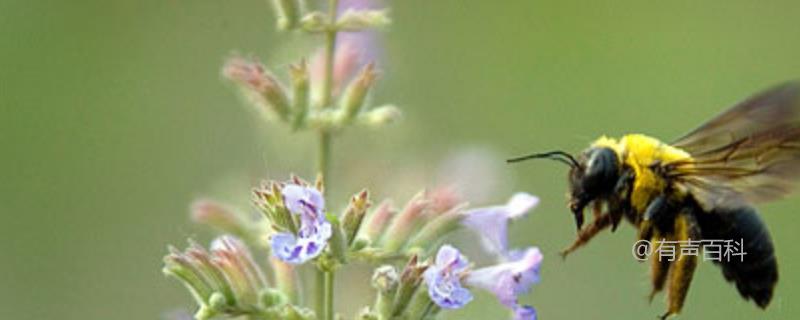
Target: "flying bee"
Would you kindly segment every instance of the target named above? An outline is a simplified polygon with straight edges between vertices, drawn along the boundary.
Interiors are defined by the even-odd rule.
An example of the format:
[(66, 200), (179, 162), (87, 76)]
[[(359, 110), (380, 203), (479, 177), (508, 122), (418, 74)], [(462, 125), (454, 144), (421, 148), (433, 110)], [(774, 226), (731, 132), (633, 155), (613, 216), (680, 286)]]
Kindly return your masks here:
[[(772, 241), (766, 227), (751, 204), (779, 199), (787, 194), (800, 173), (800, 82), (792, 82), (769, 89), (734, 106), (672, 143), (668, 144), (643, 134), (629, 134), (617, 139), (602, 136), (576, 157), (562, 151), (535, 154), (508, 160), (512, 162), (538, 158), (557, 160), (569, 166), (569, 208), (574, 216), (578, 231), (576, 240), (561, 253), (563, 257), (589, 242), (596, 234), (608, 228), (613, 232), (623, 218), (636, 227), (639, 243), (649, 243), (651, 249), (666, 242), (677, 243), (674, 259), (661, 259), (655, 254), (650, 256), (652, 290), (649, 300), (666, 288), (667, 311), (660, 317), (664, 319), (681, 312), (697, 263), (698, 256), (682, 248), (693, 241), (736, 240), (745, 254), (742, 258), (719, 259), (715, 261), (727, 281), (732, 282), (745, 300), (751, 300), (762, 309), (768, 306), (778, 279), (778, 270)], [(584, 227), (584, 208), (592, 208), (594, 219)]]

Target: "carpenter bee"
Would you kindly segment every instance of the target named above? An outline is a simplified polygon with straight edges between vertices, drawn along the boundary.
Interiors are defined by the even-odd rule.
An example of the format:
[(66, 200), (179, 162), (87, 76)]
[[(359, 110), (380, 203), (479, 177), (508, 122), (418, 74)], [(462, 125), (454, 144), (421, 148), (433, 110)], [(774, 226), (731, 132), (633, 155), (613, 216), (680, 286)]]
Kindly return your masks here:
[[(617, 139), (602, 136), (576, 157), (561, 151), (534, 154), (507, 160), (513, 162), (538, 158), (557, 160), (570, 166), (568, 178), (570, 187), (568, 206), (574, 216), (578, 231), (576, 240), (561, 253), (563, 257), (590, 241), (599, 232), (609, 227), (613, 233), (623, 218), (636, 227), (638, 240), (654, 247), (667, 241), (684, 245), (694, 240), (741, 240), (741, 250), (747, 254), (740, 259), (723, 259), (715, 261), (726, 280), (733, 283), (744, 300), (751, 300), (762, 309), (768, 306), (778, 279), (778, 270), (772, 241), (766, 227), (751, 204), (774, 200), (785, 196), (800, 174), (800, 82), (792, 82), (769, 89), (734, 106), (684, 136), (669, 144), (643, 134), (629, 134)], [(660, 259), (655, 255), (650, 256), (652, 289), (650, 300), (664, 288), (667, 293), (667, 311), (659, 317), (664, 319), (681, 312), (699, 257), (679, 247), (673, 259)], [(585, 207), (593, 210), (593, 220), (583, 228)]]

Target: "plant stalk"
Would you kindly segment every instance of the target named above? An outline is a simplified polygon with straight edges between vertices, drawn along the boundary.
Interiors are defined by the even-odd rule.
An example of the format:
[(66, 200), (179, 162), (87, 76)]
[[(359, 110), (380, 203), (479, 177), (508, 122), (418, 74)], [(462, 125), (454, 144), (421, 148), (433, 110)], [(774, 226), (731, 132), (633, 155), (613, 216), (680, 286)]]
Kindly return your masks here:
[[(325, 48), (324, 57), (325, 71), (322, 86), (322, 108), (330, 108), (332, 100), (333, 77), (337, 31), (334, 27), (337, 13), (338, 0), (329, 0), (328, 16), (329, 28), (325, 34)], [(317, 280), (317, 299), (316, 307), (317, 315), (322, 315), (320, 319), (327, 320), (333, 320), (334, 316), (334, 270), (328, 270), (324, 271), (318, 269), (316, 278)], [(330, 178), (329, 174), (331, 153), (331, 133), (325, 129), (319, 131), (319, 146), (317, 168), (318, 172), (322, 179), (323, 186), (323, 190), (327, 191), (330, 184)]]

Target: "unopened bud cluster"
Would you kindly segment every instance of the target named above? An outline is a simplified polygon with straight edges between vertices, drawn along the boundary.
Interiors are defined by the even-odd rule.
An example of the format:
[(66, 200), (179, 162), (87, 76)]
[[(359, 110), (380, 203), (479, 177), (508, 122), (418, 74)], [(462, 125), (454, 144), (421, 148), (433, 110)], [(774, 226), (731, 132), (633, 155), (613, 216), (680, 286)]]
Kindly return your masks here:
[(303, 61), (289, 66), (290, 86), (286, 86), (260, 63), (252, 59), (236, 56), (227, 61), (223, 69), (223, 75), (238, 86), (246, 100), (264, 114), (266, 118), (285, 123), (295, 130), (306, 128), (336, 131), (352, 124), (370, 127), (379, 127), (394, 122), (402, 115), (397, 107), (390, 105), (385, 105), (369, 108), (366, 105), (367, 98), (375, 83), (377, 71), (373, 63), (365, 65), (350, 82), (334, 106), (311, 106), (310, 94), (318, 83), (310, 83), (308, 65)]
[(187, 249), (182, 252), (170, 246), (170, 252), (165, 258), (163, 272), (180, 280), (189, 290), (200, 307), (194, 316), (197, 319), (209, 319), (219, 316), (231, 316), (246, 315), (266, 319), (285, 319), (306, 320), (314, 318), (313, 313), (307, 310), (290, 304), (288, 298), (280, 291), (269, 287), (264, 272), (254, 260), (250, 251), (243, 242), (232, 236), (222, 236), (213, 241), (209, 250), (192, 241)]
[[(281, 81), (262, 64), (254, 59), (235, 56), (228, 60), (222, 70), (223, 76), (237, 85), (248, 102), (253, 105), (269, 119), (286, 123), (294, 130), (306, 128), (330, 131), (336, 131), (353, 124), (371, 127), (379, 127), (395, 121), (400, 115), (399, 109), (392, 105), (368, 106), (368, 97), (375, 84), (378, 74), (374, 61), (361, 65), (356, 61), (359, 55), (337, 53), (333, 83), (326, 81), (312, 81), (325, 71), (313, 66), (322, 64), (312, 60), (311, 68), (305, 59), (288, 67), (288, 86)], [(273, 0), (277, 17), (278, 27), (283, 30), (300, 30), (311, 33), (323, 33), (334, 34), (339, 31), (356, 32), (389, 25), (388, 11), (384, 9), (347, 9), (333, 19), (327, 14), (321, 11), (309, 11), (302, 5), (305, 1), (293, 0)], [(321, 92), (331, 92), (331, 99), (315, 99)], [(333, 88), (344, 88), (339, 95), (338, 90), (329, 90)], [(343, 50), (348, 50), (347, 46), (343, 45)]]
[(365, 224), (357, 238), (362, 255), (369, 259), (378, 259), (396, 256), (410, 256), (417, 253), (423, 254), (431, 251), (441, 238), (459, 227), (459, 223), (464, 217), (465, 204), (456, 198), (447, 197), (442, 195), (449, 193), (449, 189), (441, 188), (430, 191), (421, 191), (411, 198), (402, 209), (395, 208), (390, 201), (384, 201), (368, 214), (365, 220)]

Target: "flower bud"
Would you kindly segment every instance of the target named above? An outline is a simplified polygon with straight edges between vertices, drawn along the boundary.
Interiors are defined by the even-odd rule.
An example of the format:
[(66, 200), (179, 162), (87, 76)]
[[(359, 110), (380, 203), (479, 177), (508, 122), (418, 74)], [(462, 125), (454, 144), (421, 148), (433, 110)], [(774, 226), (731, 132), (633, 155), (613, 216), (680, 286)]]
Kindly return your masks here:
[(353, 196), (343, 215), (342, 222), (342, 226), (348, 246), (352, 245), (359, 230), (362, 224), (364, 216), (366, 215), (366, 211), (370, 204), (369, 201), (369, 194), (367, 190), (363, 190), (358, 194)]
[(286, 120), (289, 118), (290, 110), (290, 104), (284, 89), (278, 80), (271, 75), (267, 74), (267, 85), (262, 93), (265, 99), (282, 120)]
[(266, 106), (282, 120), (287, 120), (289, 116), (289, 101), (283, 88), (279, 81), (267, 71), (265, 67), (259, 63), (239, 57), (233, 57), (227, 61), (223, 68), (223, 75), (244, 89), (247, 96), (252, 99), (255, 104)]
[(425, 211), (429, 204), (425, 190), (412, 197), (407, 204), (403, 211), (394, 217), (386, 232), (384, 232), (385, 236), (383, 240), (383, 248), (388, 252), (396, 252), (403, 248), (416, 227), (420, 225), (420, 220), (423, 216)]
[(214, 292), (210, 297), (208, 306), (214, 310), (223, 311), (228, 305), (228, 303), (225, 297), (222, 293), (218, 292)]
[(190, 238), (189, 243), (189, 247), (183, 254), (198, 271), (202, 274), (204, 278), (208, 280), (211, 286), (212, 290), (223, 293), (227, 299), (226, 299), (232, 306), (235, 302), (235, 296), (225, 276), (212, 262), (212, 258), (204, 248), (192, 240)]
[(187, 257), (170, 246), (171, 253), (164, 257), (164, 262), (165, 266), (162, 270), (166, 275), (175, 277), (181, 281), (188, 289), (199, 305), (206, 305), (208, 300), (213, 292), (212, 286), (195, 266), (191, 264)]
[(395, 296), (399, 282), (399, 277), (394, 266), (387, 265), (376, 268), (372, 277), (372, 285), (377, 291), (376, 301), (374, 308), (377, 313), (384, 319), (390, 318)]
[(364, 224), (364, 226), (361, 231), (361, 237), (375, 244), (380, 238), (381, 235), (397, 212), (397, 210), (393, 208), (391, 200), (385, 200), (367, 216), (367, 220)]
[(342, 124), (347, 124), (357, 117), (361, 110), (368, 92), (374, 83), (377, 76), (374, 63), (370, 63), (363, 67), (359, 73), (349, 84), (343, 94), (340, 104), (339, 115), (338, 117)]
[(191, 241), (189, 248), (182, 252), (170, 246), (170, 252), (164, 259), (164, 273), (180, 280), (190, 291), (200, 307), (195, 316), (198, 319), (208, 319), (220, 314), (235, 314), (244, 310), (251, 310), (258, 305), (258, 293), (267, 286), (266, 280), (259, 266), (255, 264), (247, 247), (239, 240), (231, 236), (224, 236), (214, 240), (209, 251)]
[(388, 16), (388, 10), (361, 10), (349, 9), (342, 13), (336, 23), (337, 30), (342, 31), (362, 31), (363, 29), (384, 27), (391, 22)]
[(265, 276), (259, 267), (254, 261), (250, 252), (244, 244), (237, 238), (230, 236), (223, 236), (214, 240), (211, 245), (212, 263), (220, 269), (225, 276), (234, 292), (237, 303), (242, 306), (252, 306), (257, 304), (258, 292), (267, 285)]
[(255, 204), (265, 216), (270, 223), (272, 228), (280, 232), (289, 232), (296, 233), (298, 228), (295, 218), (286, 207), (283, 200), (283, 196), (280, 184), (273, 181), (270, 181), (253, 190)]
[(282, 30), (286, 30), (293, 29), (297, 25), (299, 18), (300, 11), (299, 4), (296, 0), (273, 0), (273, 6), (276, 12), (277, 18), (277, 25), (278, 29)]
[(399, 277), (397, 271), (395, 267), (390, 265), (384, 265), (375, 269), (372, 278), (371, 282), (373, 287), (379, 292), (384, 293), (389, 293), (394, 292), (398, 285)]
[(433, 188), (427, 197), (431, 200), (430, 213), (437, 215), (447, 212), (459, 205), (463, 205), (464, 203), (461, 197), (454, 187), (444, 186)]
[(381, 106), (376, 107), (360, 114), (357, 119), (358, 123), (369, 127), (378, 128), (392, 123), (398, 120), (402, 115), (400, 109), (392, 105)]
[(327, 18), (325, 13), (317, 11), (315, 11), (307, 14), (301, 19), (300, 24), (301, 27), (304, 31), (313, 33), (326, 31), (328, 27)]
[(421, 230), (409, 241), (408, 246), (410, 248), (419, 248), (426, 252), (427, 247), (450, 232), (454, 231), (460, 227), (460, 223), (464, 216), (460, 213), (464, 206), (455, 207), (444, 213), (438, 215), (428, 222), (423, 225)]
[(288, 297), (281, 291), (276, 289), (270, 288), (264, 288), (259, 294), (259, 298), (261, 305), (264, 309), (268, 309), (273, 307), (280, 306), (284, 305), (288, 303)]
[(304, 60), (296, 65), (290, 65), (289, 72), (293, 90), (292, 103), (293, 101), (292, 110), (293, 117), (292, 126), (295, 130), (303, 126), (305, 121), (309, 105), (309, 76), (306, 62)]
[(391, 317), (397, 317), (402, 315), (422, 281), (422, 276), (428, 266), (427, 265), (418, 263), (418, 257), (414, 254), (404, 269), (400, 277), (399, 286), (394, 301), (391, 313)]
[[(352, 34), (340, 34), (336, 40), (331, 88), (331, 92), (332, 96), (339, 97), (348, 80), (353, 79), (359, 70), (367, 61), (371, 61), (378, 58), (374, 53), (373, 46), (366, 35)], [(327, 57), (324, 49), (320, 48), (311, 59), (309, 64), (310, 82), (313, 84), (321, 84), (326, 79), (328, 70)], [(324, 97), (325, 93), (322, 85), (313, 85), (311, 95), (312, 106), (320, 110), (328, 108), (328, 99)]]

